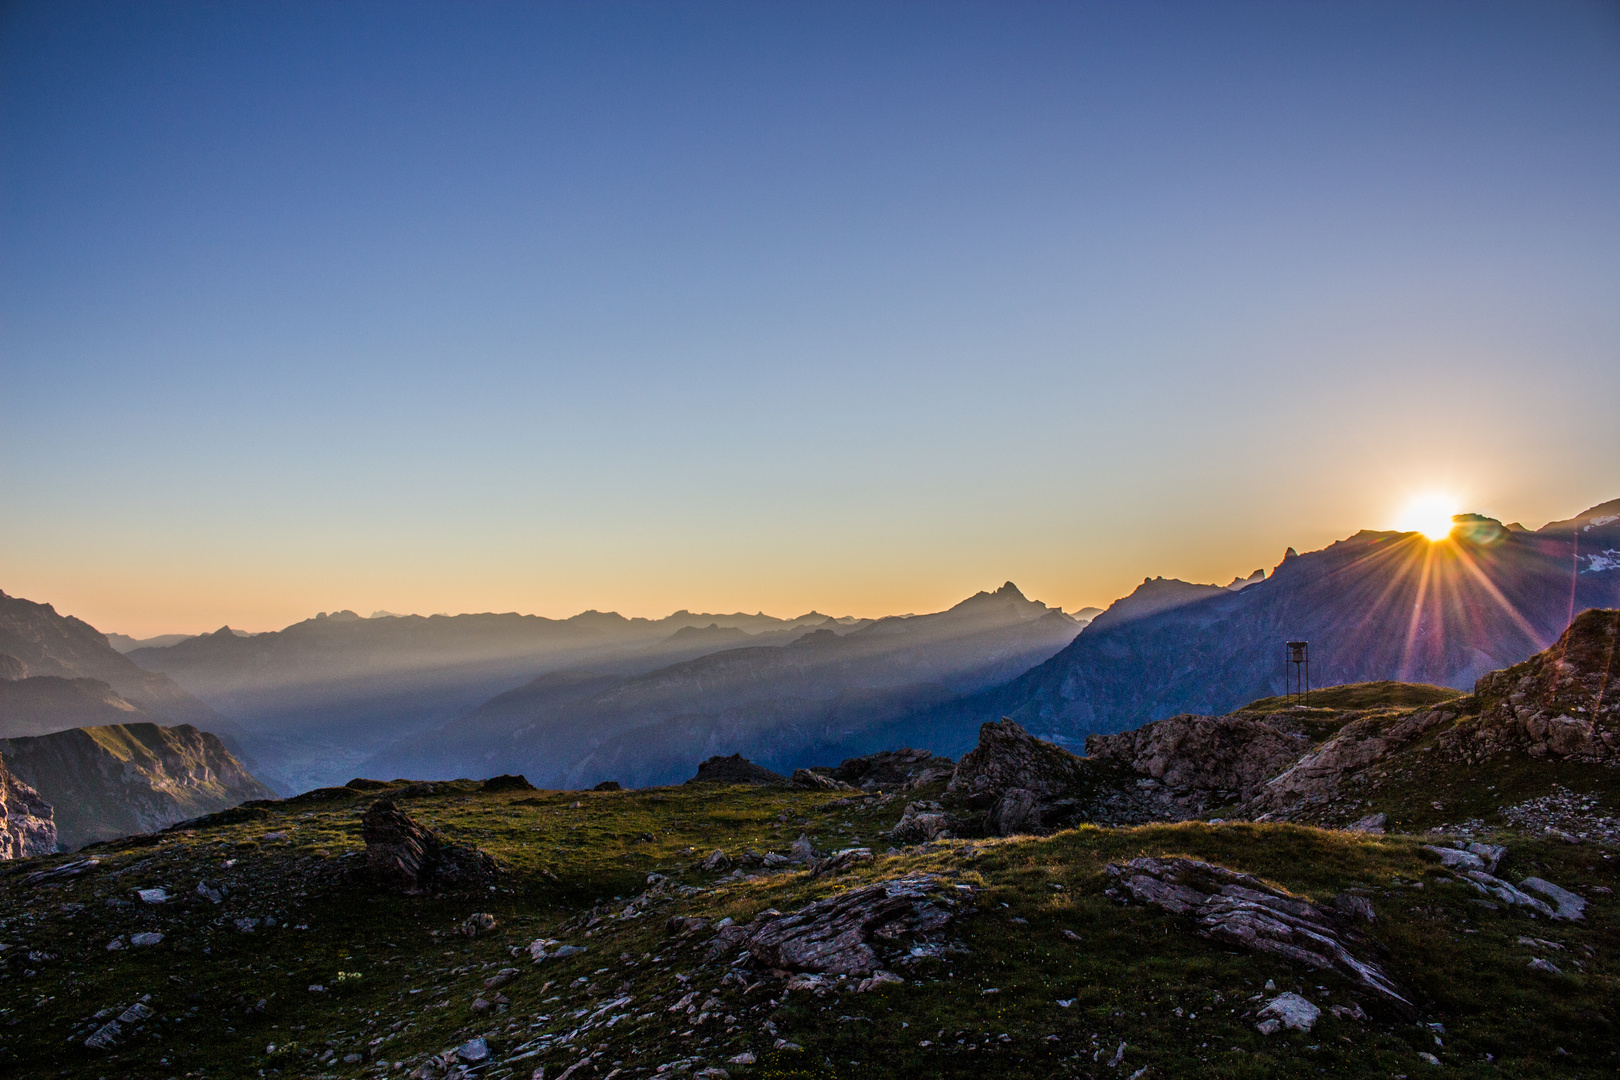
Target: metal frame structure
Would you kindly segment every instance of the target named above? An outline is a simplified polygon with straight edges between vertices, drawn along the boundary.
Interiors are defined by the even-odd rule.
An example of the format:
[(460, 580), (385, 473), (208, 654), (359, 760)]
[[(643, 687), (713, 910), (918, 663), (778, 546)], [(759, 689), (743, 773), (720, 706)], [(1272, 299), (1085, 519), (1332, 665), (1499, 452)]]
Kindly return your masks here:
[(1299, 699), (1305, 705), (1309, 705), (1310, 682), (1309, 659), (1309, 641), (1287, 641), (1285, 645), (1285, 698), (1289, 700)]

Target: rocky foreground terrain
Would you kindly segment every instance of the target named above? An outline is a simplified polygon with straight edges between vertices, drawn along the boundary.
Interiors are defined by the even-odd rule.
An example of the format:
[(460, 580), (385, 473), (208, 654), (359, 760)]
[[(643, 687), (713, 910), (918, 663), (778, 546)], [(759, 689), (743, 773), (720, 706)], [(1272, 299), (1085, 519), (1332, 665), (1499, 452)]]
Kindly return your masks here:
[(534, 791), (520, 777), (432, 784), (362, 780), (283, 801), (261, 800), (148, 835), (0, 865), (0, 1069), (24, 1076), (538, 1078), (816, 1076), (1202, 1077), (1347, 1075), (1602, 1076), (1620, 1069), (1614, 993), (1620, 989), (1613, 686), (1620, 612), (1583, 615), (1553, 650), (1482, 680), (1474, 695), (1396, 684), (1343, 687), (1300, 710), (1265, 701), (1223, 718), (1177, 718), (1076, 757), (1007, 723), (989, 724), (959, 763), (904, 751), (781, 778), (735, 758), (709, 762), (702, 782), (644, 790)]

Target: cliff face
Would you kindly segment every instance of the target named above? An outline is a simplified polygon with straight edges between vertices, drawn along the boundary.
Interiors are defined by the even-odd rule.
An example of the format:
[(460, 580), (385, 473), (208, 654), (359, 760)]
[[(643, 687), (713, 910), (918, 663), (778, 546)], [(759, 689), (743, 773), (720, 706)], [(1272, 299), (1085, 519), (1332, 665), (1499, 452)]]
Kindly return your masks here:
[(274, 793), (245, 770), (216, 736), (188, 725), (167, 728), (149, 722), (74, 729), (41, 736), (0, 740), (0, 750), (16, 775), (56, 808), (55, 821), (58, 843), (70, 850), (94, 841), (157, 830), (176, 822), (236, 805), (248, 799), (275, 798)]
[(0, 755), (0, 860), (23, 858), (51, 853), (56, 850), (58, 839), (51, 806), (34, 788), (23, 782), (7, 767), (4, 757)]

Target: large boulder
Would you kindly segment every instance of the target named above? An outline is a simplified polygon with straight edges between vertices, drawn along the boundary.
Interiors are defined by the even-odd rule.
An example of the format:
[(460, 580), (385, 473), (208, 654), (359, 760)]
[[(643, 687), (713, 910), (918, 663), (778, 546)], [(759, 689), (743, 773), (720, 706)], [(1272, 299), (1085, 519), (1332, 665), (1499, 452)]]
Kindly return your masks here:
[(0, 859), (17, 859), (56, 852), (58, 840), (52, 806), (32, 787), (15, 776), (6, 765), (4, 758), (0, 755)]
[(372, 883), (414, 894), (433, 889), (462, 890), (486, 888), (494, 884), (499, 869), (493, 857), (479, 849), (449, 841), (436, 831), (417, 822), (390, 799), (381, 799), (368, 808), (362, 820), (362, 836), (366, 845), (362, 875)]
[(982, 812), (983, 830), (1000, 836), (1040, 832), (1072, 820), (1080, 810), (1082, 793), (1087, 789), (1089, 773), (1084, 759), (1035, 737), (1009, 718), (981, 725), (979, 744), (960, 760), (945, 793), (948, 800)]
[(765, 784), (782, 784), (787, 782), (783, 776), (743, 758), (739, 753), (728, 756), (713, 756), (700, 764), (696, 775), (686, 783)]

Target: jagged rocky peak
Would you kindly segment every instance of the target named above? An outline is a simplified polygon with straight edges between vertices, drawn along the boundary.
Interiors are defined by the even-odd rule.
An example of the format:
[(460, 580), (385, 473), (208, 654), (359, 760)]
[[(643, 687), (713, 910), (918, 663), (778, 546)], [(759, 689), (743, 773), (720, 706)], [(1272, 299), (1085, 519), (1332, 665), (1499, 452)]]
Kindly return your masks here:
[(1127, 596), (1117, 600), (1091, 622), (1087, 629), (1093, 631), (1125, 624), (1217, 595), (1225, 595), (1229, 590), (1218, 585), (1193, 583), (1163, 576), (1147, 578)]
[(52, 806), (31, 786), (21, 780), (7, 767), (4, 757), (0, 754), (0, 860), (24, 858), (56, 852), (58, 841)]
[(1265, 570), (1261, 568), (1256, 570), (1246, 578), (1241, 576), (1236, 576), (1225, 588), (1230, 591), (1237, 592), (1264, 581), (1266, 577)]

